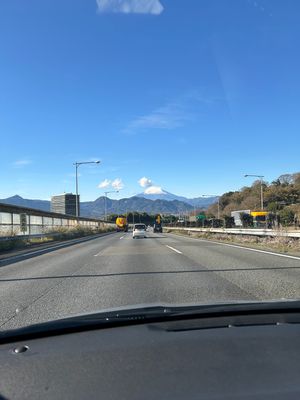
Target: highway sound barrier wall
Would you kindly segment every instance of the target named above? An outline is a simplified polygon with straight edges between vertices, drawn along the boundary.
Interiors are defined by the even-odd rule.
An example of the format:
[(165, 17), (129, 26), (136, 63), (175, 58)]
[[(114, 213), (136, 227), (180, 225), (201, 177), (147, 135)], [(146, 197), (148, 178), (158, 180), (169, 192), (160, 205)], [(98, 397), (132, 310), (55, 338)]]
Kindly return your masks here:
[(78, 225), (93, 228), (102, 228), (107, 225), (103, 220), (81, 217), (77, 218), (72, 216), (28, 208), (11, 205), (0, 203), (0, 236), (29, 235), (43, 234), (57, 229), (62, 227), (65, 228), (72, 228)]

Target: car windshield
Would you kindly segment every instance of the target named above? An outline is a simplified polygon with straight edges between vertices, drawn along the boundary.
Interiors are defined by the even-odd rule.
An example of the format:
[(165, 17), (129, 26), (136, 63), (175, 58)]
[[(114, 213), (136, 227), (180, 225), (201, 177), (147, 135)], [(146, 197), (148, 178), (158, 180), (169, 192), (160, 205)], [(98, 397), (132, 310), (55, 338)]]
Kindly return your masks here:
[(134, 229), (139, 230), (145, 230), (145, 225), (136, 225), (135, 224)]
[(300, 299), (300, 173), (299, 160), (300, 138), (300, 51), (300, 0), (34, 0), (9, 0), (0, 2), (0, 248), (0, 326), (3, 331), (76, 315), (114, 309), (156, 305), (192, 305)]

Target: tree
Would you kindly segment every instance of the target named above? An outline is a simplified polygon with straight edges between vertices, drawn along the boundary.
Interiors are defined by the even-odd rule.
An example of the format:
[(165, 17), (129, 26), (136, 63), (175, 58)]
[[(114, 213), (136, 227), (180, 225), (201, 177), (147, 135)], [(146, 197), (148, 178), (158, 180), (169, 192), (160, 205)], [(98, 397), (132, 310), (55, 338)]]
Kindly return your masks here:
[(257, 195), (249, 194), (250, 195), (245, 198), (244, 198), (240, 205), (240, 209), (246, 210), (248, 209), (255, 210), (260, 208), (260, 194), (259, 197)]
[(286, 186), (291, 184), (295, 181), (294, 180), (293, 174), (284, 174), (280, 176), (279, 176), (278, 180), (282, 186), (283, 185)]
[(283, 206), (278, 202), (269, 202), (267, 206), (267, 210), (274, 213), (278, 212)]
[(271, 185), (272, 184), (274, 186), (280, 186), (281, 184), (280, 179), (277, 178), (276, 180), (272, 181)]
[(293, 173), (294, 179), (294, 184), (300, 191), (300, 173), (295, 173), (294, 175)]
[(275, 213), (271, 213), (271, 211), (266, 217), (267, 227), (271, 229), (274, 225), (275, 225), (276, 221), (277, 218)]
[(242, 212), (240, 214), (240, 219), (241, 217), (242, 224), (244, 228), (253, 227), (253, 217), (249, 214)]
[(233, 228), (235, 225), (234, 218), (232, 217), (226, 216), (226, 214), (224, 218), (225, 222), (225, 228)]
[(218, 213), (218, 207), (217, 203), (216, 203), (212, 204), (212, 205), (208, 207), (207, 211), (207, 215), (210, 215), (211, 217), (212, 218), (217, 217)]
[(285, 207), (285, 208), (279, 211), (278, 214), (280, 222), (282, 225), (286, 226), (290, 225), (294, 223), (295, 214), (289, 207)]
[(225, 193), (220, 197), (219, 201), (220, 205), (220, 207), (224, 208), (229, 204), (230, 204), (232, 196), (235, 193), (232, 191), (230, 192)]
[(118, 216), (118, 214), (111, 214), (107, 215), (107, 221), (113, 223), (115, 223), (116, 219)]

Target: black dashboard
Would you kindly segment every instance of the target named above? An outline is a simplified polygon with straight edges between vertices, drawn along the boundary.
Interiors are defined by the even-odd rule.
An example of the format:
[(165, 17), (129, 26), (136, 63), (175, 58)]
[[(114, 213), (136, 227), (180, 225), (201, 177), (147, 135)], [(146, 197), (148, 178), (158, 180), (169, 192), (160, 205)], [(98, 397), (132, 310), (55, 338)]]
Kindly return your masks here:
[(216, 320), (210, 318), (134, 324), (126, 326), (114, 327), (47, 336), (28, 340), (9, 341), (0, 345), (0, 398), (5, 399), (156, 399), (300, 399), (300, 323), (278, 323), (279, 314), (263, 320), (246, 318), (248, 323), (242, 323), (242, 318), (235, 319), (234, 325), (225, 318)]

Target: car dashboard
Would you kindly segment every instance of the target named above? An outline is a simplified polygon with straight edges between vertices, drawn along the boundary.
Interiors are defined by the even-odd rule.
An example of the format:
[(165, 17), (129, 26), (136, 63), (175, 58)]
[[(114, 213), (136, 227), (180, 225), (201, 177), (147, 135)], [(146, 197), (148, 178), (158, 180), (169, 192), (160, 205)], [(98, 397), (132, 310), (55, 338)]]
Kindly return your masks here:
[(84, 331), (46, 335), (32, 339), (8, 341), (0, 346), (0, 367), (1, 371), (0, 394), (3, 399), (132, 399), (300, 399), (300, 323), (278, 323), (280, 316), (269, 321), (256, 319), (243, 324), (240, 319), (196, 319), (150, 323), (142, 323)]

